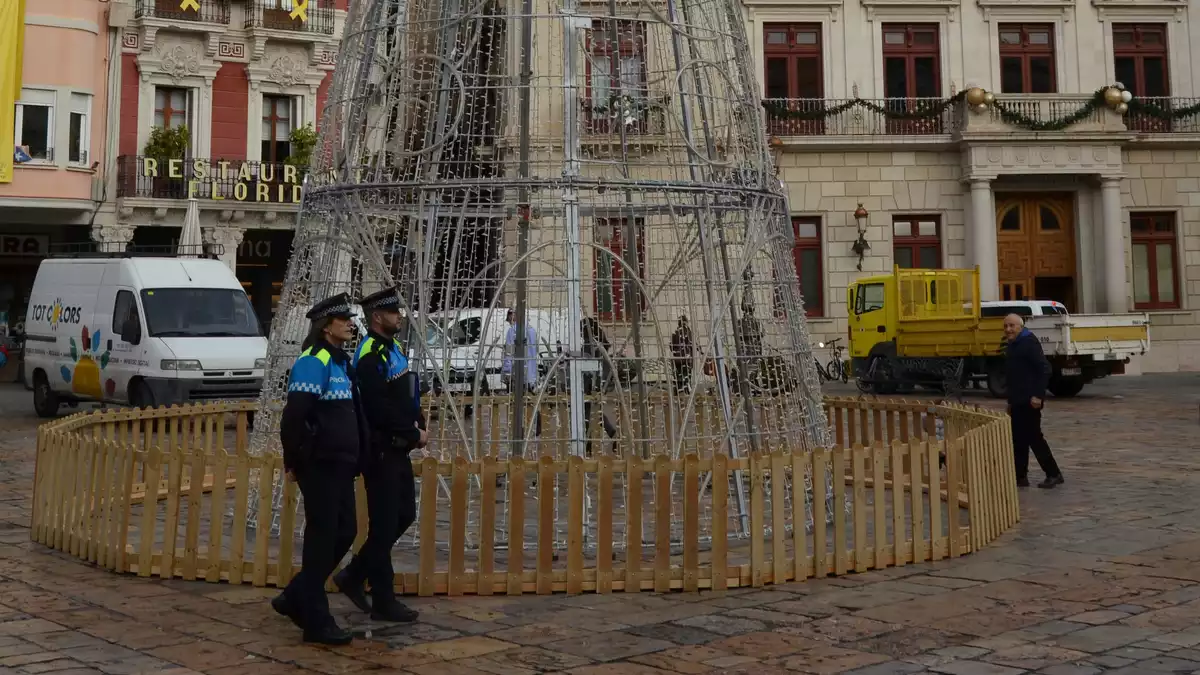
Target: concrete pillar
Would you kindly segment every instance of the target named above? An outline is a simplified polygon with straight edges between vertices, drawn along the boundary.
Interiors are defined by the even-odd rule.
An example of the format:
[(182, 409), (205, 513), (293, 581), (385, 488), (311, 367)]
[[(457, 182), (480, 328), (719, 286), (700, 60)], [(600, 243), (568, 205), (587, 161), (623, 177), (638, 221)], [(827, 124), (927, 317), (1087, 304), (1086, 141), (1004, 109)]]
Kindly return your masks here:
[(999, 290), (996, 215), (993, 206), (993, 198), (990, 178), (972, 178), (970, 182), (970, 225), (971, 263), (979, 267), (981, 301), (999, 300)]
[(1106, 310), (1110, 313), (1123, 313), (1127, 311), (1127, 273), (1125, 251), (1125, 240), (1121, 201), (1121, 177), (1101, 177), (1101, 186), (1105, 290)]
[(137, 225), (94, 225), (90, 232), (92, 240), (97, 243), (98, 251), (106, 253), (121, 253), (126, 252), (128, 245), (132, 242)]
[(232, 227), (211, 227), (204, 229), (203, 236), (205, 245), (209, 247), (209, 251), (219, 250), (216, 255), (223, 262), (236, 274), (237, 257), (239, 248), (244, 236), (244, 229)]

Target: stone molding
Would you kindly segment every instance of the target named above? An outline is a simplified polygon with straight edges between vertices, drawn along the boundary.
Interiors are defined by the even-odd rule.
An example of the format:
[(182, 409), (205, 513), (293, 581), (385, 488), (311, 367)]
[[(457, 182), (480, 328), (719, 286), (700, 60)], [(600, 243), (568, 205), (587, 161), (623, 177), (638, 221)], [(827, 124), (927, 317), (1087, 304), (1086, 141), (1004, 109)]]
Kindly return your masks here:
[(1049, 174), (1083, 174), (1109, 176), (1120, 176), (1123, 172), (1122, 150), (1119, 144), (1096, 144), (1092, 145), (1039, 143), (1013, 145), (1004, 143), (982, 143), (966, 145), (962, 153), (963, 175), (969, 180), (979, 180), (1006, 175)]

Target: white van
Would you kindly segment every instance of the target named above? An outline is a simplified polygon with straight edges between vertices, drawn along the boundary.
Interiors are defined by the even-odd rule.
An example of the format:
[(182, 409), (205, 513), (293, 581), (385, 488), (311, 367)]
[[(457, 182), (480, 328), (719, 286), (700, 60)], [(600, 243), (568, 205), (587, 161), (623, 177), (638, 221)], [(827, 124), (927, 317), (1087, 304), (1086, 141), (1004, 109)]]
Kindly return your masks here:
[(26, 372), (33, 387), (35, 411), (42, 417), (55, 416), (61, 404), (88, 401), (126, 403), (140, 407), (201, 401), (257, 398), (262, 386), (267, 345), (252, 307), (235, 274), (223, 263), (213, 259), (111, 256), (91, 258), (49, 258), (40, 264), (27, 311), (25, 356)]
[[(506, 318), (509, 308), (498, 307), (454, 310), (429, 314), (428, 320), (433, 324), (426, 337), (429, 367), (438, 384), (434, 386), (452, 393), (470, 393), (473, 389), (477, 374), (482, 370), (480, 388), (482, 393), (504, 390), (502, 370), (509, 327)], [(569, 343), (568, 322), (566, 311), (529, 308), (526, 312), (527, 324), (533, 327), (537, 344), (535, 348), (539, 364), (539, 380), (543, 377), (557, 355), (560, 347), (566, 352)], [(584, 372), (598, 372), (601, 364), (595, 358), (583, 362)]]

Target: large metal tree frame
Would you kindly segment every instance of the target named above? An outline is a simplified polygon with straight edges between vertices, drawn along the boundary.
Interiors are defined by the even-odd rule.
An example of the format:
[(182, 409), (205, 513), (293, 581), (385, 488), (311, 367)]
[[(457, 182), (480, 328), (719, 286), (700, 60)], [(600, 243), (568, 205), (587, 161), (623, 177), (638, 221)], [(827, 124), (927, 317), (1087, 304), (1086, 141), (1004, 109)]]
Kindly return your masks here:
[[(251, 450), (260, 453), (276, 444), (287, 375), (307, 327), (302, 314), (313, 301), (341, 290), (361, 295), (395, 283), (410, 310), (406, 345), (434, 392), (426, 398), (436, 412), (433, 452), (443, 456), (589, 454), (599, 452), (679, 455), (685, 448), (738, 456), (780, 439), (801, 449), (829, 445), (793, 258), (791, 225), (765, 137), (740, 6), (736, 0), (361, 0), (352, 4), (298, 220), (294, 248), (271, 336), (268, 371)], [(479, 424), (471, 401), (494, 394), (503, 378), (512, 401), (505, 418)], [(695, 414), (701, 397), (717, 401), (718, 419), (702, 422)], [(734, 479), (740, 528), (746, 525), (745, 482)], [(512, 342), (502, 320), (509, 309), (517, 318)], [(790, 414), (765, 418), (763, 399)], [(587, 338), (597, 325), (606, 333), (607, 346)], [(600, 428), (616, 427), (613, 440), (598, 437)], [(678, 328), (680, 316), (691, 326), (686, 340)]]

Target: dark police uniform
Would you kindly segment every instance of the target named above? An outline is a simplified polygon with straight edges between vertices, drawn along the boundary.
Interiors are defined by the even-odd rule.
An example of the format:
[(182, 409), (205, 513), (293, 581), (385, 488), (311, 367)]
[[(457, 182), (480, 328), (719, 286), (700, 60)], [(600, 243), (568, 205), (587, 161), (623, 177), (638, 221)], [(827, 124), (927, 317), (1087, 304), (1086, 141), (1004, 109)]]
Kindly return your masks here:
[[(330, 613), (324, 583), (353, 543), (356, 533), (354, 480), (362, 463), (364, 449), (360, 437), (361, 415), (356, 395), (353, 369), (348, 355), (340, 348), (319, 339), (304, 350), (291, 369), (287, 397), (279, 428), (285, 468), (294, 475), (303, 496), (305, 523), (301, 570), (272, 604), (276, 611), (290, 618), (303, 629), (305, 640), (330, 644), (347, 644), (352, 636), (337, 626)], [(306, 315), (311, 321), (352, 316), (349, 298), (343, 293), (317, 303)]]
[[(425, 421), (420, 411), (420, 392), (418, 376), (409, 369), (409, 362), (395, 338), (370, 331), (357, 350), (354, 363), (370, 434), (369, 456), (363, 472), (368, 499), (369, 529), (365, 542), (349, 565), (334, 578), (338, 588), (360, 608), (377, 620), (407, 622), (416, 620), (418, 613), (396, 600), (391, 554), (393, 546), (416, 519), (415, 479), (409, 453), (418, 446)], [(399, 311), (399, 297), (393, 288), (362, 298), (360, 303), (367, 314), (379, 310)], [(368, 602), (362, 586), (370, 581), (372, 602)]]

